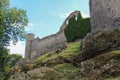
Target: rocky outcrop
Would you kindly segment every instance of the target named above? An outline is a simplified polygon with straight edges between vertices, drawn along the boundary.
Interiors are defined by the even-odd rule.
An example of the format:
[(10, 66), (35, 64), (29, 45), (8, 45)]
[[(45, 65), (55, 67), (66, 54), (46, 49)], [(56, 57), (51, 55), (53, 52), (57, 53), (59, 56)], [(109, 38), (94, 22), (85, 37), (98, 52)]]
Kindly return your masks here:
[(119, 67), (120, 61), (120, 32), (118, 31), (113, 31), (109, 30), (111, 31), (104, 31), (94, 32), (89, 34), (83, 39), (81, 45), (82, 43), (81, 47), (83, 52), (80, 56), (82, 60), (83, 57), (83, 61), (81, 63), (81, 69), (82, 67), (81, 71), (83, 76), (84, 76), (84, 80), (105, 80), (105, 78), (110, 78), (110, 77), (114, 78), (118, 77), (119, 79), (120, 75), (120, 65)]
[(120, 0), (90, 0), (90, 9), (91, 23), (91, 28), (94, 33), (94, 31), (105, 30), (110, 30), (119, 29), (120, 31), (120, 7), (119, 3), (120, 5)]
[(111, 31), (102, 31), (90, 33), (83, 39), (81, 44), (82, 52), (83, 50), (85, 57), (86, 55), (86, 58), (92, 57), (96, 57), (95, 56), (105, 52), (107, 51), (116, 50), (120, 49), (120, 32), (118, 31), (113, 31), (109, 30)]
[(85, 61), (81, 63), (82, 70), (81, 68), (82, 75), (86, 78), (83, 80), (105, 80), (107, 78), (119, 78), (120, 76), (120, 64), (119, 66), (120, 62), (120, 52), (119, 50), (117, 51), (113, 51), (99, 55), (96, 57), (92, 59), (88, 60)]
[(31, 70), (30, 70), (26, 72), (22, 71), (24, 72), (17, 73), (11, 76), (10, 76), (8, 80), (53, 80), (59, 78), (61, 75), (54, 70), (47, 67), (40, 67), (42, 68), (38, 68)]

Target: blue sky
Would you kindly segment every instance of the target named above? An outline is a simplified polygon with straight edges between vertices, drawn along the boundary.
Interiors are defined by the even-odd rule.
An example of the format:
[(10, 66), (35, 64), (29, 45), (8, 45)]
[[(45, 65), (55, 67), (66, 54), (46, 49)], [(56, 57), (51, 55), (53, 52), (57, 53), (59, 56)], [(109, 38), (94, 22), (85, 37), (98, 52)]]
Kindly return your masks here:
[(27, 13), (29, 20), (30, 23), (29, 27), (30, 25), (28, 32), (30, 32), (34, 33), (41, 38), (49, 34), (56, 33), (59, 29), (59, 28), (63, 22), (66, 16), (64, 15), (66, 14), (76, 10), (80, 10), (82, 13), (89, 14), (88, 0), (34, 0), (36, 1), (32, 0), (10, 0), (11, 4), (11, 6), (13, 6), (24, 9), (28, 12)]
[(73, 11), (77, 10), (81, 11), (81, 13), (85, 16), (89, 16), (89, 6), (88, 1), (90, 0), (34, 0), (36, 1), (32, 0), (10, 0), (11, 7), (16, 7), (21, 8), (27, 11), (27, 14), (29, 19), (29, 23), (27, 28), (26, 29), (27, 32), (29, 33), (33, 33), (38, 37), (42, 38), (48, 35), (56, 33), (59, 29), (65, 19), (68, 15), (70, 13)]

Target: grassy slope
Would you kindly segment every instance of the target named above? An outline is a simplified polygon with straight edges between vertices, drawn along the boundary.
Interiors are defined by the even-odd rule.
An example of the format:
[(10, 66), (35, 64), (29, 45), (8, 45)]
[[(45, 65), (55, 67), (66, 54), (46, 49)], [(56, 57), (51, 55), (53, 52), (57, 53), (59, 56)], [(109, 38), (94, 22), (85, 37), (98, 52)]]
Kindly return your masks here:
[[(80, 47), (80, 42), (73, 42), (75, 43), (70, 43), (68, 44), (66, 49), (63, 50), (58, 54), (54, 52), (51, 52), (44, 55), (38, 58), (31, 63), (27, 64), (23, 67), (22, 68), (21, 70), (23, 71), (27, 70), (26, 71), (41, 67), (45, 66), (50, 68), (50, 69), (54, 70), (55, 73), (56, 74), (57, 73), (59, 77), (56, 79), (53, 77), (50, 76), (52, 75), (50, 74), (46, 74), (45, 78), (49, 80), (49, 79), (53, 80), (51, 79), (54, 78), (54, 80), (85, 80), (83, 79), (82, 79), (80, 69), (79, 67), (75, 66), (70, 62), (66, 61), (67, 60), (72, 61), (72, 58), (75, 56), (79, 56), (81, 54)], [(104, 79), (107, 80), (120, 80), (120, 79), (112, 78), (108, 78), (110, 79)], [(120, 53), (120, 51), (111, 51), (114, 53)], [(18, 69), (22, 67), (19, 66), (17, 67), (16, 68), (18, 68)], [(51, 76), (56, 76), (54, 74), (54, 73), (52, 73), (53, 75)], [(12, 68), (15, 70), (15, 68), (16, 67)]]
[(75, 43), (70, 43), (68, 44), (66, 49), (61, 51), (59, 54), (55, 53), (56, 52), (51, 52), (44, 55), (40, 57), (33, 62), (33, 65), (34, 63), (36, 67), (37, 66), (42, 63), (47, 63), (51, 62), (52, 64), (50, 67), (59, 73), (63, 74), (62, 75), (62, 77), (58, 79), (61, 80), (76, 80), (74, 79), (79, 80), (81, 78), (80, 74), (79, 70), (80, 72), (80, 68), (77, 67), (72, 65), (73, 64), (67, 63), (63, 63), (65, 62), (53, 64), (56, 62), (60, 62), (58, 61), (62, 58), (67, 59), (71, 59), (71, 57), (76, 56), (80, 54), (80, 42), (73, 42)]
[[(70, 60), (72, 61), (72, 58), (75, 56), (79, 55), (81, 51), (80, 50), (80, 42), (73, 42), (75, 43), (70, 43), (68, 44), (66, 49), (63, 50), (58, 54), (54, 52), (56, 51), (48, 53), (42, 56), (37, 58), (37, 59), (32, 62), (28, 63), (24, 65), (16, 65), (15, 67), (11, 68), (10, 75), (11, 76), (15, 74), (14, 72), (18, 72), (18, 73), (22, 72), (26, 72), (30, 70), (32, 70), (38, 68), (44, 67), (48, 67), (50, 69), (47, 71), (51, 71), (52, 69), (52, 73), (50, 72), (47, 73), (44, 77), (44, 79), (51, 80), (79, 80), (81, 78), (80, 73), (80, 68), (75, 66), (72, 64), (70, 64), (72, 63), (67, 61)], [(33, 79), (36, 80), (38, 79)], [(57, 77), (56, 75), (57, 73)]]
[(59, 54), (55, 53), (56, 52), (51, 52), (44, 55), (35, 60), (33, 63), (37, 64), (42, 63), (46, 63), (46, 62), (59, 59), (60, 57), (63, 58), (70, 59), (72, 57), (80, 54), (80, 42), (73, 42), (75, 43), (70, 43), (68, 44), (66, 49), (61, 51)]

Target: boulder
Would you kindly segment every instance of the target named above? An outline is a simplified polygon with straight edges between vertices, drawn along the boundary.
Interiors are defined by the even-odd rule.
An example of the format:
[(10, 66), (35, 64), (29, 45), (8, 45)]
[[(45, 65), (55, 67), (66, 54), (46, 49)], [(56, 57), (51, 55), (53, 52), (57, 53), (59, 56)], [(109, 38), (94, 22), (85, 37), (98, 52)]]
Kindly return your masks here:
[(114, 31), (108, 30), (110, 31), (101, 31), (89, 33), (82, 41), (81, 45), (82, 51), (83, 51), (85, 56), (87, 57), (85, 58), (90, 58), (95, 57), (95, 56), (108, 51), (120, 49), (120, 32), (118, 31)]
[(13, 75), (12, 75), (7, 79), (10, 80), (53, 80), (58, 78), (62, 75), (58, 73), (54, 70), (50, 68), (46, 67), (39, 67), (41, 68), (36, 68), (32, 70), (28, 70), (27, 72), (22, 71), (24, 72), (17, 73)]
[(120, 77), (120, 64), (119, 66), (120, 62), (120, 50), (116, 51), (113, 51), (106, 53), (100, 55), (92, 59), (88, 60), (85, 61), (81, 63), (81, 68), (82, 68), (81, 70), (82, 74), (85, 78), (85, 80), (105, 80), (103, 79), (112, 77), (115, 78)]

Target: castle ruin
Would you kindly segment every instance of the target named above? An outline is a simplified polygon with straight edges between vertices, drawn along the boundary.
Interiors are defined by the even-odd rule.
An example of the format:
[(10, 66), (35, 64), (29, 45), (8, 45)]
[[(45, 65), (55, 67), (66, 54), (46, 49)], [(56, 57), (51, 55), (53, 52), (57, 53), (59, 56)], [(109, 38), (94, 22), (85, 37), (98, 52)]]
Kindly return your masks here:
[(57, 50), (57, 49), (65, 47), (67, 43), (66, 38), (64, 32), (64, 30), (66, 27), (70, 18), (74, 16), (76, 16), (77, 18), (78, 14), (81, 14), (80, 11), (75, 11), (69, 15), (65, 20), (60, 28), (60, 30), (55, 34), (53, 34), (49, 36), (45, 37), (41, 39), (37, 38), (35, 38), (35, 35), (31, 33), (29, 34), (28, 35), (28, 39), (26, 41), (25, 57), (27, 59), (31, 59), (42, 55), (48, 52)]
[(91, 23), (91, 29), (94, 33), (94, 31), (105, 30), (117, 30), (115, 29), (120, 30), (120, 0), (90, 0), (90, 9)]

